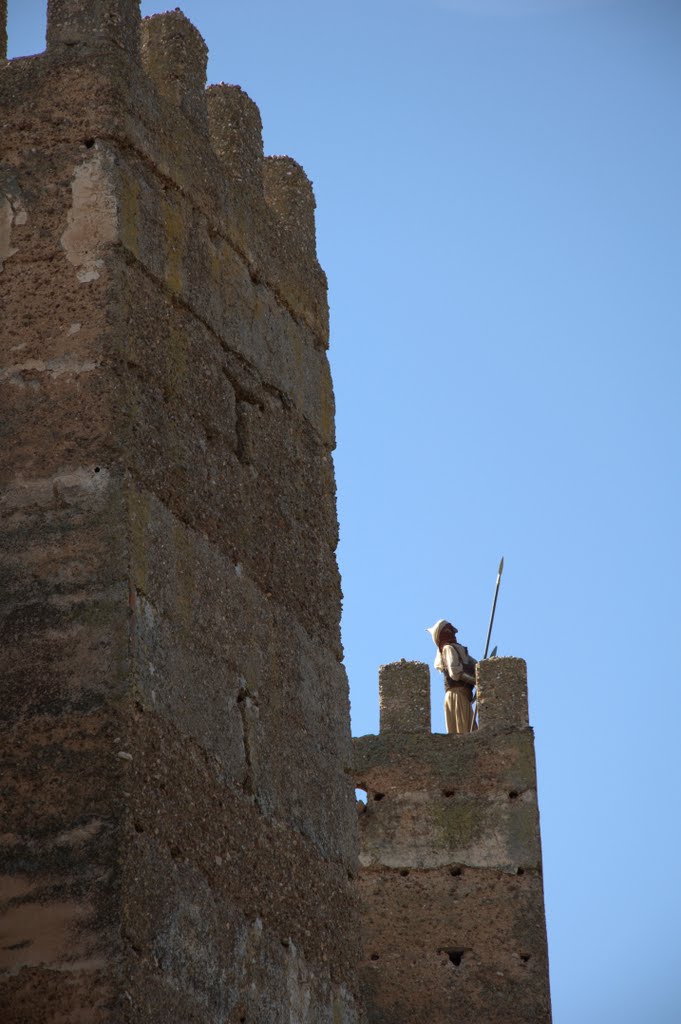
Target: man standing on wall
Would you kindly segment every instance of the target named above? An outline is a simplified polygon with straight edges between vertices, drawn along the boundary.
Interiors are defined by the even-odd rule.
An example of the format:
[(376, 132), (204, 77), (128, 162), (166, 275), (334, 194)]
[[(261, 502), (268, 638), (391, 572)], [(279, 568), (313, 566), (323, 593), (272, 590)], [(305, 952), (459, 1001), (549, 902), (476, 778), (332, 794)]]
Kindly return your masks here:
[(440, 619), (428, 630), (438, 650), (434, 663), (435, 668), (444, 673), (445, 691), (444, 707), (447, 733), (468, 733), (477, 727), (472, 707), (475, 682), (475, 669), (476, 661), (468, 653), (467, 648), (456, 642), (457, 629), (446, 620)]

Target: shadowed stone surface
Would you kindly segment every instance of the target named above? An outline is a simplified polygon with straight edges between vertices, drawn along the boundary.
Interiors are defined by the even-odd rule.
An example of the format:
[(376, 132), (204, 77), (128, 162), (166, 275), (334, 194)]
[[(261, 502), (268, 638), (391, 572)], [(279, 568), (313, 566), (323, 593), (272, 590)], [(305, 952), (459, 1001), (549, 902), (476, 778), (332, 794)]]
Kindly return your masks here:
[[(384, 716), (392, 724), (392, 714), (402, 715), (404, 692), (396, 687), (391, 707), (391, 691), (382, 685), (381, 734), (354, 739), (354, 775), (356, 785), (366, 790), (368, 800), (359, 809), (363, 962), (360, 976), (370, 1024), (549, 1024), (551, 1019), (533, 733), (526, 723), (527, 693), (525, 663), (520, 659), (489, 659), (478, 666), (481, 729), (468, 735), (447, 735), (383, 728)], [(406, 678), (405, 662), (381, 667), (381, 678)]]
[(226, 1022), (354, 1024), (357, 1018), (356, 830), (351, 786), (348, 694), (339, 636), (340, 584), (335, 558), (334, 405), (329, 369), (326, 285), (314, 248), (314, 198), (302, 168), (287, 158), (264, 161), (258, 108), (235, 86), (204, 91), (207, 48), (180, 11), (141, 22), (134, 0), (50, 0), (47, 53), (0, 66), (3, 143), (0, 170), (0, 466), (1, 498), (0, 705), (4, 737), (0, 863), (0, 1019), (6, 1024)]

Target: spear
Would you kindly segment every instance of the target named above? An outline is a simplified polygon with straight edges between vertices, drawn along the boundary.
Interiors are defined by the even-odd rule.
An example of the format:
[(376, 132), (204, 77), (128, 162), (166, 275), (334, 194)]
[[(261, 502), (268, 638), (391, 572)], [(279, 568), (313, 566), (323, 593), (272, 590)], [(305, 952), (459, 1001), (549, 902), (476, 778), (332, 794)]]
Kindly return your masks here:
[[(501, 578), (503, 572), (504, 562), (504, 558), (502, 557), (499, 565), (492, 609), (488, 630), (483, 660), (487, 658), (496, 608)], [(493, 652), (496, 653), (496, 646)]]

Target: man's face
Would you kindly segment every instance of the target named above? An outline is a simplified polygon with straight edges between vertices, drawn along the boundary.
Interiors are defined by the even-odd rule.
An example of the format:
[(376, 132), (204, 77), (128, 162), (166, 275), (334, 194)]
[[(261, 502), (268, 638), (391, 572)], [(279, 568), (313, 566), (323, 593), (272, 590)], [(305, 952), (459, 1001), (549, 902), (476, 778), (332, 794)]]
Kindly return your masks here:
[(449, 644), (456, 642), (456, 630), (450, 623), (441, 628), (438, 638), (440, 645)]

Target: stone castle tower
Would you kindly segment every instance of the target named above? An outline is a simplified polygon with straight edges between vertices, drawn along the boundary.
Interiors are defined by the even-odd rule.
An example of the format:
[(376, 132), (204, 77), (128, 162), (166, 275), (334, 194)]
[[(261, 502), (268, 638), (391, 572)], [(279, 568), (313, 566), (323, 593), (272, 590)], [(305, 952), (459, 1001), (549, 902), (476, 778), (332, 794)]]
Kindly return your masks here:
[(430, 673), (426, 664), (405, 661), (383, 666), (380, 672), (380, 735), (354, 739), (355, 784), (366, 791), (366, 805), (360, 808), (360, 891), (363, 941), (362, 992), (371, 1024), (550, 1024), (551, 1017), (533, 734), (528, 722), (526, 668), (519, 658), (495, 658), (478, 664), (479, 730), (465, 736), (430, 733)]
[[(326, 281), (315, 253), (314, 197), (304, 171), (289, 157), (264, 157), (258, 109), (237, 86), (205, 86), (207, 47), (180, 11), (140, 21), (138, 0), (49, 0), (46, 53), (6, 62), (6, 1), (0, 0), (0, 570), (0, 658), (2, 737), (0, 860), (0, 1019), (3, 1024), (440, 1024), (547, 1024), (549, 1008), (532, 736), (527, 724), (522, 664), (502, 659), (481, 665), (481, 731), (470, 737), (430, 736), (424, 668), (400, 664), (381, 670), (382, 736), (357, 739), (352, 760), (347, 683), (342, 663), (334, 476), (334, 403), (329, 371)], [(369, 796), (360, 824), (361, 877), (352, 772)]]
[(263, 158), (259, 110), (237, 86), (205, 87), (207, 47), (180, 11), (140, 21), (136, 0), (50, 0), (45, 54), (0, 64), (0, 297), (2, 321), (2, 591), (3, 769), (0, 1021), (6, 1024), (37, 1022), (356, 1022), (357, 931), (351, 878), (356, 862), (354, 797), (345, 769), (351, 758), (347, 686), (339, 639), (340, 595), (333, 467), (334, 405), (327, 357), (328, 321), (326, 282), (315, 255), (314, 198), (304, 171), (289, 157)]

